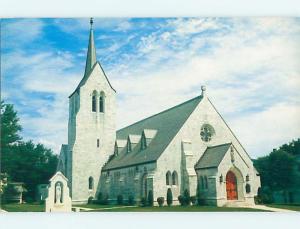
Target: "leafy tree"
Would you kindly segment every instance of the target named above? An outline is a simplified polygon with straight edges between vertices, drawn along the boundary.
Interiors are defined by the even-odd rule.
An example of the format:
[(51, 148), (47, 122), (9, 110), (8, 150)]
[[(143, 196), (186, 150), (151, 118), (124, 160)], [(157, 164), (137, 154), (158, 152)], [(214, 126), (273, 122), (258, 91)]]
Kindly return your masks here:
[(58, 159), (57, 155), (54, 155), (52, 151), (41, 144), (36, 145), (31, 141), (25, 142), (21, 141), (21, 137), (19, 134), (22, 128), (19, 123), (19, 119), (16, 112), (11, 104), (5, 104), (1, 100), (1, 172), (6, 173), (11, 181), (20, 182), (24, 182), (25, 186), (28, 191), (25, 195), (25, 198), (29, 199), (33, 199), (35, 194), (36, 186), (42, 183), (48, 183), (51, 176), (55, 173)]
[(254, 164), (260, 174), (262, 187), (261, 191), (260, 196), (263, 202), (267, 203), (272, 202), (272, 193), (275, 191), (283, 191), (287, 194), (289, 189), (296, 186), (297, 182), (300, 178), (296, 171), (297, 165), (297, 161), (295, 156), (300, 155), (300, 139), (297, 140), (290, 143), (282, 145), (279, 149), (275, 149), (268, 155), (254, 160)]
[(31, 141), (26, 142), (22, 142), (17, 145), (13, 146), (13, 150), (10, 151), (9, 157), (10, 159), (8, 164), (6, 167), (6, 171), (10, 176), (11, 180), (18, 182), (24, 182), (28, 191), (27, 197), (34, 198), (36, 186), (42, 183), (47, 183), (56, 170), (57, 162), (58, 159), (56, 155), (53, 154), (51, 150), (46, 148), (41, 144), (36, 145)]
[(295, 155), (300, 155), (300, 139), (295, 140), (297, 141), (293, 140), (291, 143), (282, 145), (279, 149), (284, 151), (292, 155), (297, 156)]
[(273, 190), (284, 190), (288, 189), (293, 186), (296, 178), (295, 170), (294, 170), (296, 163), (294, 156), (282, 150), (274, 150), (270, 155), (263, 157), (259, 158), (255, 163), (256, 167), (260, 173), (262, 185), (270, 187)]
[(19, 118), (17, 117), (17, 113), (14, 109), (13, 105), (11, 104), (5, 104), (2, 100), (0, 104), (1, 112), (1, 149), (5, 149), (6, 148), (10, 145), (17, 142), (17, 141), (21, 140), (21, 136), (20, 138), (19, 133), (20, 132), (22, 128), (20, 124), (19, 123)]

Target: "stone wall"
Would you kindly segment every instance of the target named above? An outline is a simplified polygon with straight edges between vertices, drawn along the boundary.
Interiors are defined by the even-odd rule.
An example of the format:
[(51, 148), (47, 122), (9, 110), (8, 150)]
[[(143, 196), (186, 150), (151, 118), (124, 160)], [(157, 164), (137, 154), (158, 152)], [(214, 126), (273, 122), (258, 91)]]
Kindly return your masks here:
[[(208, 146), (212, 146), (232, 142), (238, 152), (243, 159), (249, 166), (249, 170), (247, 171), (250, 175), (252, 180), (253, 193), (251, 194), (252, 202), (255, 192), (260, 185), (259, 178), (255, 174), (252, 161), (240, 143), (213, 106), (207, 97), (205, 96), (194, 111), (181, 129), (157, 161), (157, 171), (155, 175), (155, 183), (154, 188), (156, 196), (162, 196), (166, 198), (166, 195), (168, 187), (165, 182), (165, 178), (167, 171), (177, 171), (181, 173), (179, 177), (179, 185), (172, 187), (173, 196), (176, 200), (179, 194), (182, 194), (187, 185), (187, 179), (186, 168), (182, 168), (182, 166), (186, 166), (186, 163), (181, 163), (183, 159), (182, 156), (182, 142), (190, 142), (191, 146), (190, 155), (188, 156), (189, 164), (195, 165), (202, 155)], [(206, 171), (208, 176), (209, 184), (211, 186), (210, 191), (204, 195), (208, 198), (217, 198), (221, 195), (221, 191), (216, 193), (216, 189), (220, 188), (216, 186), (215, 171)], [(214, 128), (215, 133), (211, 140), (212, 141), (204, 142), (200, 136), (200, 131), (203, 124), (209, 124)], [(189, 182), (189, 188), (191, 195), (195, 195), (197, 192), (197, 179), (191, 179), (192, 182)], [(211, 202), (215, 205), (217, 201), (213, 200)], [(185, 183), (181, 183), (184, 179)]]
[[(73, 202), (83, 203), (87, 201), (89, 197), (95, 197), (97, 194), (101, 168), (113, 152), (114, 148), (116, 128), (115, 119), (116, 113), (115, 94), (116, 94), (109, 84), (99, 64), (97, 63), (92, 72), (86, 81), (80, 88), (79, 92), (73, 94), (70, 98), (70, 111), (69, 126), (68, 145), (69, 145), (68, 176), (71, 184), (72, 196)], [(99, 97), (101, 92), (105, 94), (105, 104), (104, 113), (99, 113)], [(97, 111), (92, 113), (92, 99), (93, 93), (97, 93)], [(93, 177), (93, 189), (89, 189), (89, 177)], [(97, 146), (97, 139), (99, 139), (100, 147)]]

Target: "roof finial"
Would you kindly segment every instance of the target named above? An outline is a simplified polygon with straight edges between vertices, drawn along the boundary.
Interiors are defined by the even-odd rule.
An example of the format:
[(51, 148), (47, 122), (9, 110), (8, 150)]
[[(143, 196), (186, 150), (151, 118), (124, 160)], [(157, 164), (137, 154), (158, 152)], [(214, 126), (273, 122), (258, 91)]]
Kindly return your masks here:
[(91, 30), (93, 27), (93, 17), (91, 17), (90, 20)]
[(203, 86), (201, 86), (201, 89), (202, 93), (201, 94), (203, 98), (205, 95), (206, 88), (203, 84)]

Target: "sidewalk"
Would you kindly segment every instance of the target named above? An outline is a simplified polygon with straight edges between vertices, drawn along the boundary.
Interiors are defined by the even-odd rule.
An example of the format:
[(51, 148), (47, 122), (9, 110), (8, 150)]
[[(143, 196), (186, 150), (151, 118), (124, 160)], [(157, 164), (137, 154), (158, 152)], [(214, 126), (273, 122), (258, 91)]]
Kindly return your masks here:
[(255, 205), (253, 206), (247, 206), (247, 208), (250, 208), (263, 210), (275, 212), (298, 212), (296, 211), (286, 209), (278, 208), (268, 207), (264, 205)]
[(113, 207), (99, 208), (94, 208), (92, 209), (88, 208), (90, 209), (84, 208), (86, 209), (82, 208), (81, 209), (88, 211), (98, 210), (96, 211), (102, 210), (117, 209), (125, 208), (129, 208), (138, 207), (136, 206), (116, 206), (118, 207)]

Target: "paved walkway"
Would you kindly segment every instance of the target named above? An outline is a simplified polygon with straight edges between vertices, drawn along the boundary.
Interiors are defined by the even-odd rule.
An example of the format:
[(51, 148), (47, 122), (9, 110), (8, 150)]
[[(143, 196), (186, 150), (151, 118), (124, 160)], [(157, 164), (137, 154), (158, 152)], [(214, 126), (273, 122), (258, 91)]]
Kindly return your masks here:
[(250, 208), (263, 210), (275, 212), (298, 212), (296, 211), (286, 209), (278, 208), (269, 207), (264, 205), (255, 205), (253, 206), (247, 206), (247, 208)]
[(105, 210), (114, 209), (129, 208), (138, 207), (136, 206), (116, 206), (118, 207), (114, 207), (98, 208), (90, 208), (76, 207), (72, 207), (75, 208), (75, 211), (79, 211), (82, 210), (86, 211), (101, 210)]

